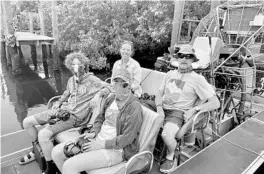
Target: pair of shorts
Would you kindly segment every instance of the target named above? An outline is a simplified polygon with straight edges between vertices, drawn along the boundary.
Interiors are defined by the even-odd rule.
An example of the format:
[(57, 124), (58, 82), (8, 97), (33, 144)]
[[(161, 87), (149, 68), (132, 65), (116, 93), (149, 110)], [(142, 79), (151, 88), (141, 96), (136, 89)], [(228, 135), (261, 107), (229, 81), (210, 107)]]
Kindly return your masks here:
[(57, 122), (53, 125), (50, 125), (48, 124), (47, 123), (51, 116), (55, 116), (57, 110), (51, 109), (34, 115), (33, 116), (35, 119), (39, 124), (39, 125), (43, 125), (47, 124), (45, 130), (46, 129), (50, 131), (55, 135), (61, 132), (69, 129), (75, 126), (76, 120), (75, 118), (71, 116), (67, 121), (63, 121), (61, 120)]
[(164, 109), (165, 118), (164, 121), (164, 125), (168, 122), (174, 123), (175, 124), (180, 128), (182, 127), (185, 122), (184, 121), (184, 112), (180, 110), (170, 110)]
[(105, 158), (106, 162), (106, 166), (108, 167), (121, 163), (123, 160), (123, 152), (119, 150), (111, 149), (99, 149), (100, 152), (102, 152)]
[[(100, 152), (102, 152), (105, 158), (106, 164), (105, 166), (109, 167), (117, 164), (123, 161), (123, 149), (118, 150), (112, 149), (99, 149)], [(99, 144), (104, 145), (105, 142), (100, 140), (97, 136), (95, 139)]]

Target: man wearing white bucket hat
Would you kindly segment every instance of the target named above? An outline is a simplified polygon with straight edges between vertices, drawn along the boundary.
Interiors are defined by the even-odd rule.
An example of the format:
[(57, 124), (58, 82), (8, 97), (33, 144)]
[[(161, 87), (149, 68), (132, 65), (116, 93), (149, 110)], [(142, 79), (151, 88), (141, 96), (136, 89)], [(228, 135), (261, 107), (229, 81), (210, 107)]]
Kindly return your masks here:
[[(177, 70), (173, 70), (168, 72), (161, 85), (158, 93), (156, 97), (157, 110), (159, 114), (165, 116), (164, 125), (162, 135), (162, 137), (167, 147), (167, 153), (166, 158), (161, 165), (160, 170), (161, 172), (166, 173), (172, 172), (175, 168), (176, 163), (174, 157), (174, 153), (177, 143), (176, 138), (175, 140), (176, 135), (183, 125), (188, 121), (188, 124), (192, 119), (194, 114), (201, 110), (213, 110), (219, 107), (220, 104), (217, 98), (214, 90), (211, 86), (206, 80), (203, 76), (198, 74), (192, 70), (192, 63), (198, 61), (198, 60), (195, 54), (195, 51), (190, 44), (180, 45), (180, 49), (176, 56), (179, 65)], [(202, 101), (207, 101), (202, 104), (195, 106), (197, 99), (199, 99)], [(193, 135), (188, 145), (194, 144), (195, 140), (195, 135)]]

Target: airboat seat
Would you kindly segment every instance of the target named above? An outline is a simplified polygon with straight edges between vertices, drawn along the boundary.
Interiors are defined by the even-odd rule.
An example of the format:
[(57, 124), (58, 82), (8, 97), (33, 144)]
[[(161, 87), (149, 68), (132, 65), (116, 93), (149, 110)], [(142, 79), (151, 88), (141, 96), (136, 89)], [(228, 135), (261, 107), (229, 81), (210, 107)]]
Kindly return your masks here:
[[(209, 67), (210, 65), (211, 60), (210, 59), (210, 53), (211, 47), (210, 49), (209, 41), (208, 37), (197, 37), (194, 42), (193, 45), (196, 55), (199, 60), (199, 61), (192, 64), (194, 70), (195, 69), (205, 69)], [(224, 45), (224, 43), (220, 38), (216, 37), (212, 37), (212, 62), (214, 62), (218, 60), (220, 55), (220, 50)], [(173, 61), (172, 63), (171, 61), (171, 66), (176, 67), (178, 67), (178, 63), (177, 61)]]
[[(141, 83), (142, 89), (144, 93), (148, 93), (150, 95), (156, 95), (158, 91), (159, 85), (160, 87), (160, 83), (165, 77), (165, 73), (157, 71), (152, 70), (150, 69), (142, 68), (142, 76)], [(57, 143), (58, 142), (59, 143), (67, 141), (72, 141), (76, 139), (80, 135), (78, 131), (79, 129), (79, 127), (75, 128), (72, 128), (68, 130), (62, 131), (64, 132), (59, 133), (54, 137)], [(92, 99), (97, 103), (96, 106), (98, 106), (94, 108), (93, 113), (89, 122), (89, 124), (93, 124), (95, 120), (98, 115), (100, 110), (103, 105), (105, 99), (101, 98), (97, 95)], [(51, 99), (50, 100), (48, 104), (48, 108), (51, 108), (52, 104), (59, 99), (60, 96), (56, 96)]]

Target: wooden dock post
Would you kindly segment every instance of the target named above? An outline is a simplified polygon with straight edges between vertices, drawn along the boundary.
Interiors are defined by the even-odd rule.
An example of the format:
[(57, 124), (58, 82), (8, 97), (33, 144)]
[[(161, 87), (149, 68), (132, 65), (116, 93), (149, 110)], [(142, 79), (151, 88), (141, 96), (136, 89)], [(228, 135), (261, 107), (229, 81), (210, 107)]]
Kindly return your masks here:
[(185, 2), (185, 0), (174, 0), (174, 14), (172, 26), (171, 44), (170, 46), (171, 50), (175, 44), (178, 43), (178, 42), (180, 38), (180, 34), (182, 23), (183, 14)]
[(54, 63), (54, 70), (59, 70), (60, 62), (59, 57), (58, 40), (58, 23), (57, 14), (56, 10), (57, 0), (52, 0), (52, 29), (54, 40), (53, 46), (52, 49), (52, 55)]
[[(15, 31), (14, 30), (12, 20), (11, 6), (10, 1), (1, 1), (3, 10), (3, 15), (2, 15), (4, 23), (3, 24), (5, 29), (4, 29), (6, 45), (6, 56), (8, 60), (7, 64), (12, 64), (12, 73), (15, 75), (21, 74), (22, 73), (20, 56), (19, 55), (16, 44), (16, 38), (14, 34)], [(11, 59), (11, 63), (10, 61)]]
[[(38, 69), (37, 62), (37, 55), (36, 46), (35, 44), (31, 44), (30, 46), (31, 50), (31, 59), (33, 63), (34, 67), (34, 70), (37, 70)], [(29, 29), (30, 33), (34, 33), (33, 22), (33, 13), (31, 12), (27, 13), (29, 14), (29, 20), (30, 18), (29, 23), (29, 27), (30, 25)]]
[[(48, 51), (48, 47), (50, 46), (45, 43), (42, 43), (42, 61), (44, 69), (45, 77), (48, 78), (49, 78), (49, 74), (48, 61), (49, 56)], [(39, 8), (38, 7), (38, 12), (40, 23), (41, 36), (42, 35), (46, 35), (45, 24), (44, 16), (43, 14), (43, 10), (42, 5), (43, 7), (43, 1), (40, 1)]]

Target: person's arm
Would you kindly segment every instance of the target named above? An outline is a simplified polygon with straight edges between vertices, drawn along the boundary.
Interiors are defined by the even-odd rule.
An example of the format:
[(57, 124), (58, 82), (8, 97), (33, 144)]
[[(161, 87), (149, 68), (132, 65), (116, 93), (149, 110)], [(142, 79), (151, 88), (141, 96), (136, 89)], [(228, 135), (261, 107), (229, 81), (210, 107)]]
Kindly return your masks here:
[(163, 118), (165, 117), (163, 107), (162, 105), (164, 92), (165, 88), (166, 80), (166, 76), (162, 81), (161, 85), (158, 90), (155, 98), (156, 108), (157, 106), (157, 113), (159, 113)]
[(103, 88), (99, 90), (100, 94), (101, 97), (105, 97), (109, 95), (109, 94), (114, 92), (113, 86), (112, 85), (102, 81), (102, 83), (104, 87)]
[(116, 61), (113, 66), (112, 70), (111, 81), (111, 85), (113, 85), (113, 77), (115, 70), (116, 72), (118, 61)]
[(217, 97), (214, 89), (206, 80), (202, 75), (201, 77), (198, 81), (197, 79), (197, 84), (195, 90), (197, 94), (202, 101), (207, 101), (201, 104), (197, 105), (200, 111), (201, 110), (208, 110), (210, 111), (216, 109), (220, 107), (220, 103)]
[(90, 133), (94, 133), (94, 136), (95, 138), (100, 131), (101, 129), (101, 127), (105, 119), (105, 113), (100, 113), (96, 118), (92, 129), (91, 129)]
[(96, 133), (95, 134), (96, 137), (99, 132), (100, 132), (101, 128), (102, 125), (105, 120), (105, 112), (111, 101), (113, 101), (113, 97), (111, 95), (111, 99), (109, 96), (106, 100), (104, 104), (104, 106), (102, 110), (101, 110), (99, 114), (96, 118), (94, 122), (93, 127), (90, 132), (92, 133)]
[(134, 70), (133, 75), (134, 75), (132, 84), (131, 86), (133, 90), (134, 91), (138, 90), (139, 87), (140, 89), (140, 85), (142, 74), (142, 70), (139, 64), (136, 64), (135, 68), (134, 66)]
[(143, 119), (142, 110), (141, 106), (139, 102), (133, 102), (130, 107), (131, 107), (128, 112), (125, 121), (125, 123), (121, 123), (124, 125), (122, 132), (124, 132), (120, 135), (110, 140), (106, 140), (105, 143), (105, 148), (108, 149), (122, 149), (128, 145), (132, 143), (138, 134), (140, 130)]
[(68, 80), (67, 84), (66, 89), (58, 101), (59, 105), (60, 105), (69, 98), (70, 94), (70, 91), (71, 81), (74, 81), (72, 79), (74, 78), (72, 77)]
[(203, 76), (201, 76), (197, 78), (195, 82), (195, 90), (197, 94), (201, 101), (205, 101), (200, 104), (189, 109), (189, 110), (185, 112), (185, 119), (190, 120), (188, 119), (192, 119), (195, 114), (196, 113), (202, 110), (211, 111), (220, 107), (220, 103), (215, 93), (215, 91), (213, 88), (206, 80)]
[(213, 96), (209, 98), (208, 98), (207, 102), (206, 102), (203, 104), (197, 105), (200, 110), (206, 110), (210, 111), (216, 109), (218, 109), (220, 107), (220, 103), (216, 95)]

